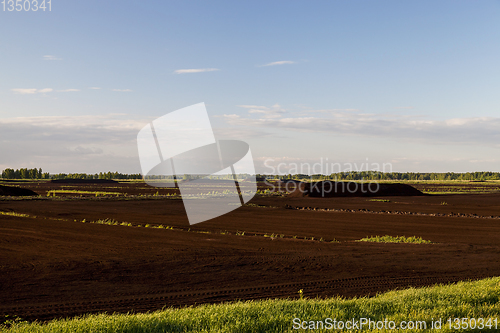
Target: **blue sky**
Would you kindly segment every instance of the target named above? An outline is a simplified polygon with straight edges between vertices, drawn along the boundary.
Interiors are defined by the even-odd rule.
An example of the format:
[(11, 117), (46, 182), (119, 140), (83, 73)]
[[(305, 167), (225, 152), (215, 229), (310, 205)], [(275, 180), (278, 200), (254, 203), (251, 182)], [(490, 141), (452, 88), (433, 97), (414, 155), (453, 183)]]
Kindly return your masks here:
[(326, 160), (344, 165), (367, 162), (391, 164), (394, 171), (499, 171), (500, 79), (500, 1), (135, 1), (52, 1), (52, 12), (0, 12), (0, 58), (3, 64), (0, 68), (0, 167), (40, 167), (49, 172), (97, 172), (101, 171), (140, 172), (135, 140), (138, 132), (148, 122), (169, 112), (205, 101), (217, 138), (242, 139), (250, 143), (258, 172), (271, 172), (263, 163), (315, 163)]

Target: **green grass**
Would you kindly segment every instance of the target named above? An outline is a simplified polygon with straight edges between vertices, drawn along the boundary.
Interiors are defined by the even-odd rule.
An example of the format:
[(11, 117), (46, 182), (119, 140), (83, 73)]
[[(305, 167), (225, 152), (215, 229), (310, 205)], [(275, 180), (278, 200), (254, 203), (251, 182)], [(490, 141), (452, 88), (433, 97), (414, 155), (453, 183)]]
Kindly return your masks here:
[[(321, 236), (318, 240), (313, 236), (296, 236), (298, 235), (291, 236), (283, 234), (267, 233), (262, 234), (253, 232), (239, 231), (240, 230), (234, 231), (222, 230), (218, 231), (204, 230), (191, 229), (191, 228), (186, 229), (182, 227), (178, 227), (159, 225), (143, 224), (134, 224), (127, 222), (121, 222), (108, 218), (103, 219), (95, 220), (89, 220), (84, 219), (79, 222), (86, 223), (101, 224), (117, 226), (140, 227), (171, 230), (183, 232), (189, 232), (207, 234), (233, 235), (240, 236), (247, 236), (271, 238), (273, 240), (278, 238), (285, 239), (299, 239), (304, 240), (317, 241), (321, 242), (328, 241), (332, 243), (340, 243), (336, 239), (330, 240), (326, 240)], [(74, 220), (75, 222), (78, 220)]]
[(91, 221), (87, 222), (85, 219), (81, 221), (84, 223), (89, 223), (100, 224), (113, 225), (132, 226), (134, 226), (130, 223), (126, 222), (119, 222), (115, 220), (111, 219), (100, 219), (95, 221)]
[(499, 190), (495, 189), (489, 190), (465, 190), (455, 189), (457, 190), (443, 191), (437, 191), (421, 190), (421, 192), (425, 194), (438, 195), (462, 194), (484, 194), (499, 193)]
[(409, 237), (401, 236), (392, 236), (386, 235), (384, 236), (373, 236), (360, 239), (359, 242), (373, 242), (394, 243), (406, 243), (425, 244), (432, 243), (431, 241), (425, 240), (424, 240), (420, 237), (413, 236)]
[(48, 191), (47, 192), (47, 196), (51, 196), (50, 195), (54, 196), (57, 194), (78, 194), (83, 195), (81, 194), (90, 195), (100, 196), (111, 195), (121, 195), (124, 193), (118, 192), (114, 192), (94, 191), (72, 190), (50, 190)]
[[(424, 322), (428, 330), (409, 330), (413, 332), (431, 331), (431, 321), (441, 319), (443, 329), (434, 331), (445, 332), (467, 331), (450, 328), (447, 322), (448, 318), (482, 318), (486, 324), (491, 319), (492, 329), (475, 330), (486, 332), (500, 332), (500, 327), (495, 327), (495, 319), (498, 324), (500, 313), (500, 278), (496, 277), (473, 282), (462, 282), (455, 284), (437, 286), (388, 292), (371, 298), (356, 298), (352, 299), (332, 298), (323, 300), (308, 298), (307, 287), (298, 291), (299, 299), (234, 302), (215, 305), (203, 305), (178, 309), (167, 309), (151, 313), (139, 314), (106, 314), (90, 315), (69, 319), (60, 319), (43, 324), (18, 321), (10, 323), (6, 331), (10, 333), (33, 332), (122, 332), (126, 333), (139, 332), (305, 332), (293, 328), (295, 317), (310, 325), (310, 321), (324, 321), (329, 318), (339, 321), (358, 320), (368, 318), (373, 321), (394, 321), (397, 326), (403, 321), (417, 321)], [(365, 329), (362, 332), (383, 332), (389, 330)], [(337, 331), (323, 329), (316, 332), (328, 332)]]
[(12, 216), (19, 217), (26, 217), (35, 218), (35, 216), (31, 216), (27, 214), (14, 212), (8, 212), (0, 211), (0, 215)]

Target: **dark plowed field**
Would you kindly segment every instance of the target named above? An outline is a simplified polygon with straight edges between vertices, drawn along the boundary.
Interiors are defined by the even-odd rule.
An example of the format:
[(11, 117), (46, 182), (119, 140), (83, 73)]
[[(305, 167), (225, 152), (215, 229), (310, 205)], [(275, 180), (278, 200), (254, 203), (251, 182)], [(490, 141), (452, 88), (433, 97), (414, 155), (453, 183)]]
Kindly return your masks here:
[[(32, 183), (27, 187), (42, 195), (40, 199), (22, 200), (15, 198), (0, 201), (0, 316), (17, 315), (23, 318), (43, 320), (92, 312), (122, 312), (155, 310), (167, 306), (178, 306), (243, 299), (255, 299), (298, 296), (297, 291), (302, 288), (306, 297), (349, 296), (371, 295), (391, 289), (425, 285), (500, 275), (500, 194), (469, 194), (411, 197), (389, 197), (390, 202), (376, 201), (371, 198), (311, 198), (257, 197), (247, 206), (210, 221), (189, 226), (181, 200), (160, 197), (174, 190), (149, 188), (143, 184), (90, 184), (74, 185), (73, 189), (127, 193), (132, 196), (70, 198), (63, 196), (47, 198), (45, 193), (51, 189), (61, 189), (62, 184)], [(417, 236), (435, 243), (431, 244), (391, 244), (355, 242), (370, 235)], [(112, 219), (133, 224), (129, 226), (87, 223), (101, 219)], [(159, 196), (134, 197), (141, 194), (154, 194), (159, 190)], [(174, 227), (170, 229), (151, 228), (159, 225)]]

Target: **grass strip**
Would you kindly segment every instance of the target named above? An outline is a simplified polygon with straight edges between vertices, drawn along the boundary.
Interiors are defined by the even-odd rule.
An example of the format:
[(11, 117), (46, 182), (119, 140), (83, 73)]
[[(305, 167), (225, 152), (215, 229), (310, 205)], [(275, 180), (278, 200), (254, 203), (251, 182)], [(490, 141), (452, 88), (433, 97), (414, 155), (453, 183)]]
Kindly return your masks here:
[[(61, 319), (42, 324), (17, 321), (11, 322), (5, 332), (13, 333), (30, 332), (122, 332), (126, 333), (141, 332), (295, 332), (306, 331), (294, 329), (294, 322), (305, 322), (309, 329), (313, 326), (318, 327), (320, 321), (325, 322), (329, 318), (344, 322), (366, 318), (375, 322), (387, 320), (399, 325), (404, 321), (420, 322), (420, 329), (410, 330), (414, 332), (431, 331), (432, 323), (441, 319), (441, 332), (456, 332), (455, 318), (470, 318), (466, 321), (470, 326), (474, 317), (476, 331), (499, 332), (498, 318), (500, 314), (500, 277), (471, 282), (461, 282), (453, 284), (419, 288), (412, 288), (384, 293), (371, 298), (362, 298), (344, 299), (340, 298), (320, 299), (307, 299), (307, 289), (299, 291), (300, 300), (273, 300), (234, 302), (215, 305), (203, 305), (178, 309), (171, 308), (151, 313), (133, 314), (107, 314), (89, 315), (68, 319)], [(365, 327), (362, 332), (384, 332), (390, 330), (382, 329), (369, 329)], [(336, 331), (324, 328), (315, 331), (320, 332)], [(478, 329), (478, 325), (482, 321), (483, 329)], [(470, 331), (470, 329), (460, 329), (460, 331)], [(489, 323), (490, 327), (483, 327)]]
[(36, 218), (36, 216), (31, 216), (27, 214), (22, 213), (12, 212), (0, 211), (0, 215), (13, 216), (17, 217), (21, 217)]
[(433, 242), (426, 240), (425, 240), (420, 237), (413, 236), (409, 237), (401, 236), (392, 236), (386, 235), (384, 236), (373, 236), (360, 239), (358, 242), (373, 242), (394, 243), (405, 243), (424, 244), (428, 244)]
[(51, 196), (50, 195), (54, 196), (57, 194), (85, 194), (98, 196), (113, 195), (121, 195), (124, 193), (118, 192), (94, 191), (74, 190), (51, 190), (47, 191), (47, 196)]

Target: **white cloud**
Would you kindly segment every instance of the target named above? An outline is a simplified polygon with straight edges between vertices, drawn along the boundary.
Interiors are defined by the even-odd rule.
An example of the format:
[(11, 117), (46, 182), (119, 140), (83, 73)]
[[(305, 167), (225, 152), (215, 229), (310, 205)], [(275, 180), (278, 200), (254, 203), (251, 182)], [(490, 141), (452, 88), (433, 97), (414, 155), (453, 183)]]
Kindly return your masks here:
[(371, 114), (349, 111), (330, 112), (327, 117), (307, 116), (294, 117), (289, 115), (285, 118), (274, 114), (272, 108), (264, 109), (249, 105), (245, 106), (250, 109), (250, 113), (259, 115), (259, 118), (247, 117), (235, 114), (224, 115), (225, 121), (230, 125), (263, 128), (283, 129), (293, 131), (318, 132), (331, 133), (337, 135), (351, 135), (361, 137), (368, 137), (389, 138), (429, 144), (450, 144), (473, 145), (480, 144), (489, 146), (500, 147), (500, 118), (492, 117), (458, 118), (441, 121), (424, 119), (417, 117), (405, 117)]
[(89, 89), (96, 90), (102, 89), (99, 87), (89, 87)]
[(208, 72), (218, 71), (221, 69), (213, 68), (203, 68), (199, 69), (183, 69), (175, 70), (174, 73), (177, 74), (195, 73)]
[[(90, 131), (96, 131), (100, 132), (115, 131), (121, 129), (128, 129), (140, 130), (148, 120), (122, 119), (127, 114), (119, 113), (106, 115), (70, 116), (50, 116), (28, 117), (0, 118), (0, 125), (19, 126), (27, 128), (46, 128), (71, 129), (70, 134), (73, 129), (79, 128), (81, 129), (86, 128)], [(73, 134), (78, 135), (78, 133)]]
[(279, 104), (276, 104), (270, 107), (254, 105), (238, 105), (238, 107), (241, 107), (247, 109), (249, 114), (259, 114), (263, 116), (265, 118), (278, 118), (282, 116), (280, 115), (286, 112), (286, 110), (282, 108)]
[(262, 65), (259, 67), (272, 66), (281, 65), (290, 64), (294, 64), (297, 62), (293, 61), (275, 61), (277, 62), (273, 62)]
[(361, 111), (358, 109), (347, 108), (343, 109), (325, 109), (313, 110), (309, 110), (309, 112), (313, 112), (330, 113), (335, 113), (341, 111), (354, 112)]
[(79, 89), (66, 89), (62, 90), (57, 90), (57, 92), (77, 92), (81, 90)]
[(252, 105), (236, 105), (239, 107), (250, 109), (266, 109), (268, 108), (264, 106)]
[(31, 89), (15, 88), (10, 90), (12, 91), (19, 94), (33, 94), (37, 93), (37, 89)]
[(268, 132), (268, 131), (250, 128), (232, 127), (228, 128), (214, 127), (213, 129), (215, 136), (218, 140), (238, 140), (253, 139), (257, 138), (261, 139), (265, 137), (271, 137), (275, 135)]
[(36, 92), (40, 93), (46, 93), (51, 92), (54, 90), (51, 88), (43, 88), (45, 89), (41, 89)]
[(62, 60), (62, 58), (59, 58), (53, 55), (44, 55), (43, 58), (45, 60), (54, 61), (58, 60)]
[[(420, 171), (456, 171), (497, 170), (499, 160), (495, 145), (499, 148), (500, 136), (497, 130), (500, 126), (500, 118), (461, 118), (442, 121), (406, 117), (370, 115), (349, 111), (339, 111), (335, 114), (328, 113), (299, 116), (290, 111), (283, 113), (283, 108), (278, 104), (271, 106), (241, 105), (241, 109), (264, 111), (276, 110), (283, 118), (268, 118), (264, 112), (226, 115), (222, 117), (229, 126), (214, 129), (218, 138), (248, 140), (255, 158), (257, 172), (268, 172), (261, 163), (263, 156), (281, 155), (287, 161), (310, 159), (311, 163), (319, 162), (317, 156), (335, 152), (330, 161), (351, 162), (365, 158), (373, 150), (380, 162), (391, 162), (401, 171), (409, 170)], [(49, 172), (88, 172), (113, 171), (135, 173), (140, 171), (136, 140), (138, 131), (152, 119), (141, 119), (122, 114), (40, 117), (0, 118), (0, 141), (2, 145), (2, 158), (0, 168), (40, 167)], [(345, 140), (328, 140), (321, 132), (336, 135), (345, 135)], [(344, 153), (341, 147), (346, 146), (349, 153)], [(386, 138), (395, 139), (393, 143), (387, 142)], [(304, 145), (295, 143), (299, 140), (304, 140)], [(468, 148), (463, 144), (477, 144)], [(355, 137), (364, 137), (369, 139), (359, 140)], [(420, 143), (426, 144), (418, 149)], [(443, 142), (449, 146), (442, 147)]]
[[(51, 88), (38, 89), (34, 88), (23, 89), (25, 88), (15, 88), (17, 89), (12, 89), (10, 90), (18, 94), (42, 94), (52, 92), (55, 90)], [(79, 89), (75, 89), (69, 88), (71, 89), (67, 89), (57, 90), (57, 92), (77, 92), (81, 90)]]
[(104, 150), (98, 147), (89, 147), (79, 146), (81, 145), (74, 147), (74, 152), (84, 155), (97, 154), (102, 154)]
[(140, 168), (137, 153), (136, 140), (137, 134), (142, 127), (152, 119), (132, 119), (128, 116), (109, 115), (68, 116), (0, 118), (0, 142), (3, 142), (2, 149), (2, 165), (16, 168), (33, 165), (49, 172), (95, 172), (104, 171), (139, 172)]
[(38, 89), (34, 88), (15, 88), (10, 90), (18, 94), (29, 94), (46, 93), (51, 92), (54, 90), (51, 88)]
[(132, 92), (132, 90), (130, 89), (112, 89), (112, 91), (119, 92)]

